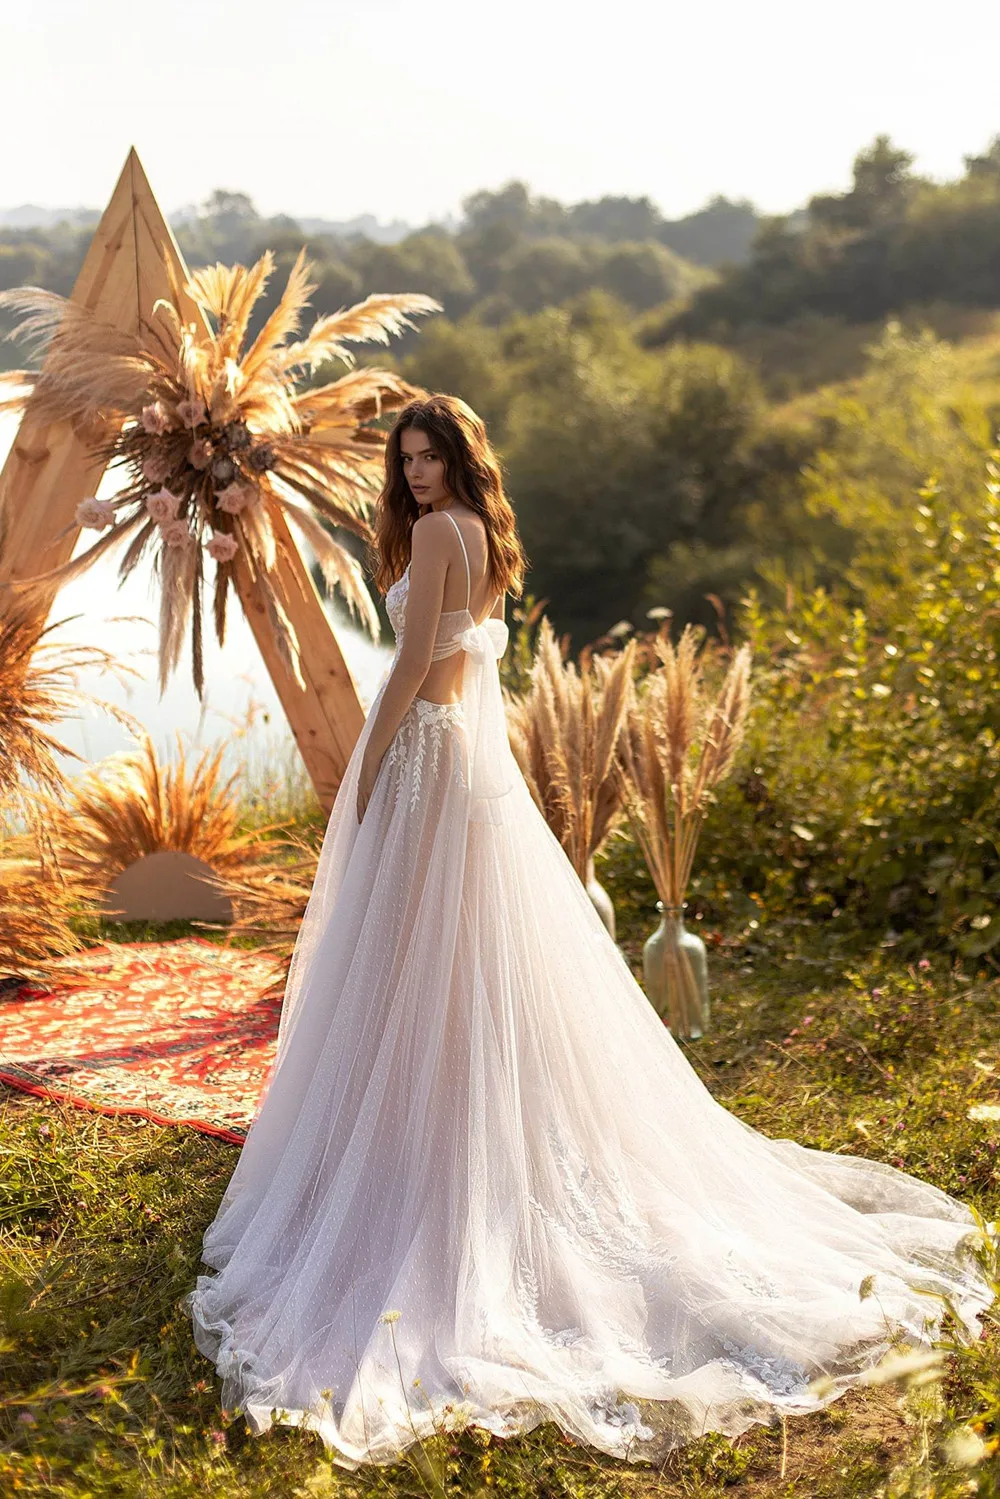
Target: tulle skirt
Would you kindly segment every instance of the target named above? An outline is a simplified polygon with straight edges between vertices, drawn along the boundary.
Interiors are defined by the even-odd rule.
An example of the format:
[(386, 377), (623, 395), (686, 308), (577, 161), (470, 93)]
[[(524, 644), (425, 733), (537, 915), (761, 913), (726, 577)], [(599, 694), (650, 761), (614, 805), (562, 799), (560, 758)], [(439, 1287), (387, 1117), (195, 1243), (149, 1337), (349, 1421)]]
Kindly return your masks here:
[(710, 1429), (734, 1437), (753, 1423), (825, 1406), (875, 1363), (901, 1334), (920, 1344), (936, 1333), (947, 1297), (972, 1337), (992, 1297), (972, 1248), (976, 1232), (970, 1210), (931, 1185), (879, 1162), (812, 1149), (757, 1133), (714, 1100), (654, 1012), (519, 775), (492, 820), (470, 819), (464, 707), (415, 700), (384, 757), (363, 822), (357, 824), (354, 795), (371, 714), (349, 764), (331, 819), (290, 982), (297, 996), (252, 1125), (201, 1252), (209, 1268), (185, 1299), (197, 1345), (222, 1376), (221, 1401), (259, 1433), (276, 1423), (313, 1428), (343, 1468), (394, 1461), (413, 1441), (467, 1421), (508, 1436), (550, 1419), (582, 1443), (630, 1461), (650, 1460)]

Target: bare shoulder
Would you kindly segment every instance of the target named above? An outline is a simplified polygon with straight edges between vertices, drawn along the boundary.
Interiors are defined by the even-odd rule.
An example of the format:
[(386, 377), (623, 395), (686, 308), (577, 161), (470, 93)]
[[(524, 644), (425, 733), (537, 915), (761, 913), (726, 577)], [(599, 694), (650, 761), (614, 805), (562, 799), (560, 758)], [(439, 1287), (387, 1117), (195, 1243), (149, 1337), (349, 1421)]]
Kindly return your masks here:
[(420, 557), (431, 560), (449, 557), (450, 537), (453, 531), (453, 525), (444, 513), (429, 511), (414, 521), (411, 533), (411, 554), (415, 557)]

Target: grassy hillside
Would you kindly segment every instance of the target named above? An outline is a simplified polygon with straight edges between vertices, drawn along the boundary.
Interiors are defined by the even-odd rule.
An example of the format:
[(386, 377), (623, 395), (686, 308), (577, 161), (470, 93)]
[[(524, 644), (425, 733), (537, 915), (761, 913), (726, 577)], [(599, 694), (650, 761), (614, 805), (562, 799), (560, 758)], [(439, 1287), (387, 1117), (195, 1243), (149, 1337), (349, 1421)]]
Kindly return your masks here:
[[(944, 1376), (932, 1386), (859, 1388), (816, 1415), (750, 1431), (732, 1444), (714, 1434), (670, 1455), (662, 1470), (624, 1464), (572, 1444), (551, 1424), (506, 1443), (478, 1431), (439, 1439), (390, 1468), (348, 1474), (331, 1466), (316, 1436), (284, 1428), (254, 1439), (242, 1419), (220, 1412), (214, 1370), (196, 1351), (179, 1301), (198, 1273), (200, 1233), (213, 1216), (234, 1162), (234, 1146), (189, 1131), (72, 1109), (5, 1090), (0, 1098), (0, 1153), (5, 1164), (0, 1229), (3, 1380), (0, 1386), (0, 1492), (23, 1496), (235, 1499), (240, 1496), (509, 1494), (581, 1499), (635, 1496), (807, 1495), (822, 1499), (1000, 1493), (994, 1422), (1000, 1400), (997, 1323), (976, 1350), (946, 1359)], [(716, 1098), (765, 1133), (903, 1165), (995, 1216), (1000, 1208), (999, 1125), (968, 1118), (969, 1106), (1000, 1097), (995, 1067), (1000, 983), (972, 983), (960, 973), (876, 961), (844, 974), (819, 964), (775, 965), (746, 945), (722, 942), (713, 949), (714, 1032), (687, 1050), (691, 1061)], [(636, 965), (650, 923), (644, 890), (627, 888), (612, 860), (601, 873), (617, 898), (624, 948)], [(973, 1421), (982, 1451), (975, 1469), (955, 1468), (953, 1458)]]

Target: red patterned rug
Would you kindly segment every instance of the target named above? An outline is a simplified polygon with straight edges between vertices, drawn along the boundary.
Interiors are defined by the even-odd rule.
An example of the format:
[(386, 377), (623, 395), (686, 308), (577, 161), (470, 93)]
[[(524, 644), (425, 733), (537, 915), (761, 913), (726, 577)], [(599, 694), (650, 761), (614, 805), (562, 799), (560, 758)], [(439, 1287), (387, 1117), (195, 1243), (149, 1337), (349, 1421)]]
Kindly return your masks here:
[(110, 1113), (140, 1114), (160, 1124), (184, 1124), (239, 1144), (245, 1139), (274, 1053), (282, 993), (271, 958), (193, 937), (171, 942), (101, 945), (65, 961), (68, 983), (49, 990), (18, 982), (0, 993), (0, 1082), (27, 1092)]

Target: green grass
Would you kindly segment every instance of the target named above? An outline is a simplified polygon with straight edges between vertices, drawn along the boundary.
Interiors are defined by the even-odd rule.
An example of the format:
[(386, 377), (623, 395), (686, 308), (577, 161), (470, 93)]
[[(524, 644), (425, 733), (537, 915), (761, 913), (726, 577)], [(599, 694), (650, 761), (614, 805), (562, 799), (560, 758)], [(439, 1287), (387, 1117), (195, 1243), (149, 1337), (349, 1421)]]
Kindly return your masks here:
[[(714, 1434), (670, 1455), (662, 1469), (627, 1465), (570, 1442), (551, 1423), (506, 1443), (475, 1431), (437, 1439), (395, 1466), (350, 1474), (332, 1466), (316, 1435), (282, 1427), (258, 1438), (220, 1410), (214, 1369), (197, 1351), (179, 1302), (201, 1269), (197, 1250), (235, 1162), (235, 1147), (184, 1128), (161, 1128), (139, 1118), (108, 1117), (2, 1089), (0, 1096), (0, 1494), (113, 1497), (214, 1496), (404, 1495), (633, 1496), (805, 1495), (833, 1499), (1000, 1494), (1000, 1460), (990, 1448), (1000, 1409), (1000, 1339), (992, 1337), (949, 1358), (947, 1378), (926, 1388), (860, 1387), (814, 1416), (753, 1428), (733, 1444)], [(713, 1032), (686, 1052), (713, 1095), (761, 1131), (812, 1145), (890, 1160), (962, 1197), (991, 1218), (1000, 1216), (1000, 1126), (968, 1119), (969, 1105), (1000, 1101), (999, 985), (935, 966), (905, 967), (881, 954), (840, 973), (822, 963), (781, 963), (734, 942), (713, 947)], [(636, 968), (651, 920), (647, 890), (611, 884), (618, 905), (621, 944)], [(988, 1450), (976, 1469), (949, 1465), (944, 1445), (954, 1425), (974, 1420)], [(107, 933), (132, 939), (181, 934), (174, 927)]]

